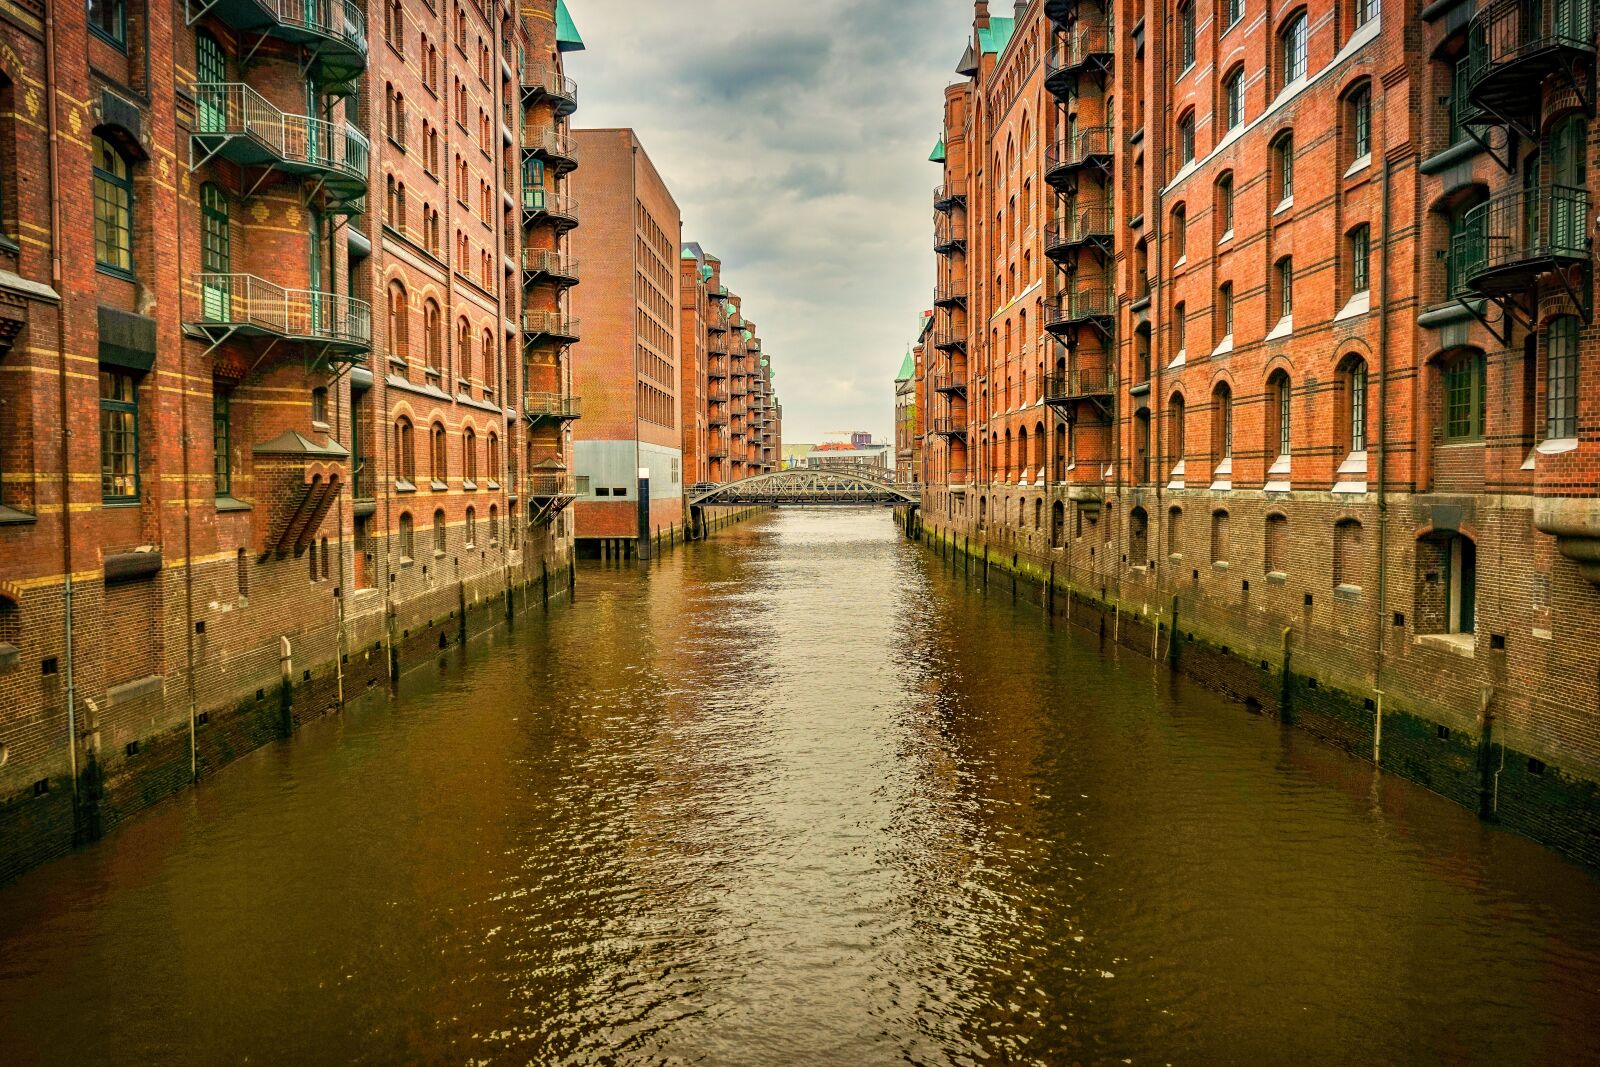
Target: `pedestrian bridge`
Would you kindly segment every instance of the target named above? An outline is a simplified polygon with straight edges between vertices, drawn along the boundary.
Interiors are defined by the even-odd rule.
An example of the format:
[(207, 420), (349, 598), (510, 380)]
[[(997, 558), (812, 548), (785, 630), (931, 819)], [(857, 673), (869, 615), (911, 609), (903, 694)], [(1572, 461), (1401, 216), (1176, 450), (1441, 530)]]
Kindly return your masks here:
[(730, 506), (917, 505), (921, 497), (910, 487), (897, 485), (888, 479), (893, 476), (885, 471), (882, 477), (854, 470), (810, 469), (801, 468), (767, 473), (724, 484), (695, 486), (689, 492), (691, 508)]

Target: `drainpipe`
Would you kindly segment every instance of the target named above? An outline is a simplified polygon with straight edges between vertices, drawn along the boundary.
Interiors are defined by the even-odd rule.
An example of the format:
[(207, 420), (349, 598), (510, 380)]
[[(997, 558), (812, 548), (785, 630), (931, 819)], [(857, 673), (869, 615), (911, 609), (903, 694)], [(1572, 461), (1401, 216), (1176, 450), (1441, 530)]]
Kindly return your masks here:
[[(75, 812), (78, 792), (78, 777), (74, 640), (73, 546), (71, 512), (71, 456), (70, 443), (73, 433), (68, 400), (69, 382), (66, 353), (66, 319), (61, 245), (62, 239), (60, 197), (53, 194), (50, 198), (52, 284), (57, 294), (56, 321), (60, 432), (59, 438), (60, 456), (62, 547), (64, 570), (63, 604), (65, 640), (66, 704), (69, 747), (69, 762)], [(61, 188), (58, 144), (55, 21), (56, 5), (47, 5), (45, 22), (45, 83), (50, 185), (54, 191)]]
[[(192, 491), (190, 457), (191, 440), (189, 427), (188, 370), (183, 355), (186, 346), (179, 340), (179, 367), (183, 381), (179, 390), (180, 410), (181, 473), (183, 480), (184, 602), (185, 621), (186, 693), (188, 716), (191, 782), (198, 780), (197, 735), (197, 704), (194, 600)], [(183, 262), (182, 222), (174, 224), (176, 258), (179, 265), (179, 297), (181, 318), (181, 266)], [(174, 158), (182, 158), (181, 130), (174, 125)]]
[[(1377, 401), (1378, 417), (1376, 423), (1378, 534), (1375, 687), (1381, 700), (1383, 684), (1382, 674), (1385, 654), (1387, 569), (1387, 479), (1386, 388), (1388, 368), (1388, 290), (1390, 227), (1390, 196), (1391, 162), (1386, 152), (1381, 177), (1381, 220), (1383, 239), (1380, 250)], [(1374, 742), (1374, 761), (1379, 757), (1380, 736), (1375, 725)]]

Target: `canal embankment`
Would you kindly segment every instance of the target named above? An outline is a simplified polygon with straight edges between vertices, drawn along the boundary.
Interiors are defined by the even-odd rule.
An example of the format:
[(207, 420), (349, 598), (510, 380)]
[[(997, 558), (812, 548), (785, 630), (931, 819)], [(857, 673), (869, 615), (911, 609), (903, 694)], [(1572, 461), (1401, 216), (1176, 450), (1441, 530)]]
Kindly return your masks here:
[(1095, 584), (1030, 551), (996, 546), (955, 529), (925, 522), (919, 510), (896, 512), (902, 531), (989, 592), (1034, 598), (1049, 617), (1093, 633), (1101, 641), (1155, 661), (1235, 701), (1253, 713), (1272, 716), (1378, 768), (1421, 785), (1476, 813), (1481, 819), (1529, 837), (1591, 867), (1600, 869), (1600, 783), (1569, 775), (1495, 737), (1491, 693), (1485, 692), (1476, 711), (1476, 730), (1462, 730), (1460, 713), (1447, 715), (1416, 691), (1384, 692), (1358, 666), (1358, 650), (1351, 649), (1345, 661), (1305, 645), (1305, 636), (1295, 624), (1241, 624), (1235, 613), (1219, 612), (1199, 598), (1176, 592), (1157, 603), (1125, 597), (1099, 575)]

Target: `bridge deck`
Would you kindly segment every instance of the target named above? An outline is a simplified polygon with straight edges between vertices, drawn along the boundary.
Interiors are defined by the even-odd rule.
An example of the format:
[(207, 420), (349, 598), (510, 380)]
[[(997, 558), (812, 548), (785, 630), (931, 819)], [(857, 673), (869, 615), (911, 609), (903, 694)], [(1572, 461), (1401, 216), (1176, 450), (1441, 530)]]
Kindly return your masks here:
[(747, 505), (776, 506), (879, 505), (894, 506), (919, 503), (920, 496), (908, 488), (868, 473), (824, 468), (816, 469), (803, 468), (768, 473), (691, 492), (689, 502), (691, 506)]

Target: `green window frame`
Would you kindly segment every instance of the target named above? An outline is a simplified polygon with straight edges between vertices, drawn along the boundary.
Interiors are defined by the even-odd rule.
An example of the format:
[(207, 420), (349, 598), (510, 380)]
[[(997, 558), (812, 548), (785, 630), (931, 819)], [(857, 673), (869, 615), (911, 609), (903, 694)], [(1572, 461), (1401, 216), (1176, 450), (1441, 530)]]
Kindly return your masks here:
[(101, 366), (100, 371), (100, 416), (102, 495), (105, 503), (131, 503), (139, 501), (140, 490), (137, 380), (134, 372), (119, 367)]
[(1294, 194), (1294, 144), (1292, 135), (1286, 133), (1274, 144), (1274, 154), (1278, 169), (1279, 202), (1291, 200)]
[(108, 141), (96, 134), (93, 139), (94, 163), (92, 168), (93, 182), (95, 252), (98, 267), (131, 277), (133, 269), (132, 248), (132, 212), (133, 190), (130, 165), (125, 157)]
[(1367, 447), (1367, 367), (1364, 361), (1354, 360), (1345, 371), (1345, 383), (1349, 401), (1348, 420), (1350, 452), (1365, 452)]
[(1457, 357), (1444, 366), (1444, 440), (1454, 442), (1482, 440), (1486, 408), (1486, 361), (1482, 354), (1468, 353)]
[(1575, 316), (1563, 315), (1552, 319), (1547, 333), (1546, 440), (1575, 439), (1578, 435), (1579, 341), (1579, 321)]
[(1348, 239), (1351, 262), (1351, 294), (1353, 295), (1370, 290), (1370, 230), (1368, 226), (1362, 225), (1352, 230)]
[(231, 427), (231, 393), (220, 385), (214, 385), (213, 398), (214, 493), (218, 498), (232, 496)]
[(1358, 159), (1371, 154), (1371, 92), (1368, 86), (1362, 85), (1350, 97), (1352, 132), (1352, 142), (1353, 158)]
[(1196, 14), (1193, 0), (1179, 7), (1179, 58), (1178, 69), (1180, 74), (1192, 67), (1196, 60)]
[(1291, 455), (1291, 420), (1292, 416), (1291, 393), (1291, 383), (1287, 374), (1280, 371), (1275, 377), (1272, 384), (1277, 418), (1278, 456), (1285, 457)]
[(231, 322), (231, 226), (228, 200), (219, 186), (207, 182), (200, 189), (202, 274), (207, 276), (201, 285), (202, 313), (207, 321)]
[(127, 16), (125, 0), (86, 0), (87, 23), (92, 32), (120, 49), (127, 49)]
[(1239, 69), (1234, 71), (1225, 82), (1225, 112), (1226, 130), (1230, 131), (1242, 123), (1244, 110), (1243, 93), (1243, 70)]
[(1306, 77), (1307, 72), (1307, 54), (1308, 22), (1304, 12), (1296, 15), (1285, 25), (1279, 36), (1282, 79), (1280, 89)]
[(1293, 310), (1293, 265), (1292, 258), (1286, 256), (1279, 260), (1277, 266), (1277, 279), (1279, 290), (1280, 319), (1291, 317)]

